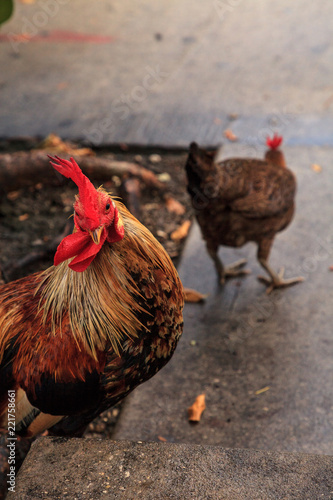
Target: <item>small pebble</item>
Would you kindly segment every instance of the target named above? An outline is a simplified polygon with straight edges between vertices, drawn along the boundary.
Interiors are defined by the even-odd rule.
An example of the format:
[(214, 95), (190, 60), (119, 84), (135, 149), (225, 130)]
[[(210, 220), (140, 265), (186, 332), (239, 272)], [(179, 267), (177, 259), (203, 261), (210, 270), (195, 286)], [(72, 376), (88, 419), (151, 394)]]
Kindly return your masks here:
[(41, 239), (37, 239), (33, 241), (32, 244), (34, 246), (38, 246), (43, 244), (43, 241)]
[(152, 163), (156, 163), (154, 164), (161, 162), (162, 159), (160, 155), (158, 154), (152, 154), (149, 157), (149, 161)]
[(162, 230), (157, 230), (157, 235), (162, 238), (166, 239), (168, 236), (166, 232)]
[(171, 179), (171, 177), (169, 173), (165, 172), (164, 173), (158, 174), (157, 177), (160, 182), (165, 182), (165, 183), (170, 181)]

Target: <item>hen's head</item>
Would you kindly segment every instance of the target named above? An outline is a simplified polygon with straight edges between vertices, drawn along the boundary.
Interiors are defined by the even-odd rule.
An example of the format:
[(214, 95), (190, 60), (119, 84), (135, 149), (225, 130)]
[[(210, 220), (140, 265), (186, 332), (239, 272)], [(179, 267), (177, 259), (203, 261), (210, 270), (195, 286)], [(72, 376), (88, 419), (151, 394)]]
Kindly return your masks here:
[(73, 158), (70, 158), (70, 161), (62, 159), (57, 156), (53, 157), (49, 156), (51, 160), (51, 165), (60, 173), (66, 177), (72, 179), (78, 187), (79, 193), (74, 204), (74, 216), (75, 232), (63, 239), (58, 247), (54, 260), (54, 264), (57, 265), (66, 260), (75, 257), (68, 266), (75, 271), (81, 272), (86, 270), (101, 249), (106, 240), (111, 244), (122, 239), (124, 235), (124, 228), (117, 208), (110, 195), (100, 188), (97, 190), (90, 181), (83, 173)]
[(272, 150), (276, 150), (281, 144), (283, 140), (283, 137), (275, 133), (273, 137), (272, 138), (268, 136), (266, 140), (266, 143), (268, 147)]
[(266, 145), (268, 146), (268, 150), (266, 151), (265, 158), (268, 162), (278, 165), (282, 167), (286, 167), (286, 165), (283, 153), (279, 148), (279, 147), (282, 143), (283, 139), (283, 137), (275, 133), (273, 137), (272, 138), (268, 136), (266, 140)]

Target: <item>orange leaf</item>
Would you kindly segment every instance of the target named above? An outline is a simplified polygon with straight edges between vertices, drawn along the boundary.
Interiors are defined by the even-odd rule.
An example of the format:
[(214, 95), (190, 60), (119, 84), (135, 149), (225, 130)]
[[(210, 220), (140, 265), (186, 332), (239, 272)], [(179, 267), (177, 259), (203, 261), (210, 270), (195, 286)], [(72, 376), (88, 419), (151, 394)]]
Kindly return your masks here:
[(158, 436), (159, 441), (163, 442), (167, 442), (167, 439), (162, 436)]
[(316, 164), (312, 164), (312, 166), (311, 167), (314, 172), (319, 173), (322, 171), (322, 167), (320, 165)]
[(26, 214), (23, 214), (18, 217), (19, 221), (24, 221), (28, 219), (29, 218), (29, 214), (25, 213)]
[(67, 88), (69, 84), (67, 83), (69, 82), (62, 81), (64, 82), (59, 82), (56, 87), (58, 89), (56, 90), (61, 90)]
[(185, 212), (185, 207), (177, 200), (170, 196), (166, 198), (166, 206), (168, 211), (174, 213), (175, 213), (178, 215), (183, 215)]
[(21, 192), (22, 191), (12, 191), (7, 194), (7, 198), (11, 201), (14, 201), (15, 200), (20, 196)]
[(185, 297), (185, 301), (189, 303), (195, 303), (202, 302), (206, 299), (207, 295), (204, 295), (197, 291), (193, 289), (188, 288), (184, 288)]
[(201, 418), (201, 416), (206, 407), (205, 402), (205, 394), (200, 394), (202, 395), (197, 396), (192, 406), (188, 408), (188, 417), (189, 421), (194, 422), (199, 422)]
[(231, 129), (227, 129), (224, 131), (224, 135), (228, 140), (233, 141), (237, 141), (238, 139), (238, 137), (233, 133)]
[(191, 225), (191, 221), (190, 220), (186, 220), (183, 224), (174, 231), (171, 234), (171, 239), (175, 241), (178, 240), (180, 240), (186, 237), (187, 236)]

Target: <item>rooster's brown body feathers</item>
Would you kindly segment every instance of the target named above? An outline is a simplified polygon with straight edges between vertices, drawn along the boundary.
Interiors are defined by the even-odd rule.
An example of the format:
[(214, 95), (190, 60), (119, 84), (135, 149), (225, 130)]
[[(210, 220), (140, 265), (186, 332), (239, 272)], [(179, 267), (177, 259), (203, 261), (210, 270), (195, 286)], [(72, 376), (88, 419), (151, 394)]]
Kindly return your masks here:
[(173, 353), (182, 332), (183, 290), (177, 273), (164, 249), (142, 225), (120, 203), (116, 203), (125, 228), (125, 237), (112, 245), (106, 243), (85, 272), (78, 273), (68, 268), (68, 262), (0, 287), (0, 416), (0, 426), (6, 427), (8, 390), (15, 389), (17, 396), (16, 429), (21, 435), (35, 435), (50, 427), (58, 434), (80, 435), (88, 423), (101, 412), (121, 400), (138, 385), (151, 377), (168, 362)]

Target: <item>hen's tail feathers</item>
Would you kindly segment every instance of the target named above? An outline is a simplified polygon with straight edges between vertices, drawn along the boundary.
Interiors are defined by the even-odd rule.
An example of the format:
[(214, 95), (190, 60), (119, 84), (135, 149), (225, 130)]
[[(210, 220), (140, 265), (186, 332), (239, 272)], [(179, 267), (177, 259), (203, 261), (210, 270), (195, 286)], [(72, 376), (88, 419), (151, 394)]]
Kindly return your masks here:
[(276, 132), (272, 138), (271, 138), (268, 136), (266, 140), (266, 143), (268, 147), (272, 150), (276, 150), (282, 143), (283, 139), (283, 137), (278, 135)]
[(187, 189), (192, 199), (196, 199), (199, 195), (209, 179), (214, 179), (216, 172), (215, 158), (217, 151), (207, 151), (201, 148), (195, 142), (191, 142), (189, 149), (189, 152), (185, 167), (187, 175)]
[(208, 173), (211, 173), (214, 168), (214, 160), (217, 153), (217, 150), (208, 151), (204, 149), (199, 147), (196, 142), (192, 142), (189, 149), (189, 153), (186, 164), (186, 169), (188, 176), (194, 174), (201, 178), (205, 178)]

